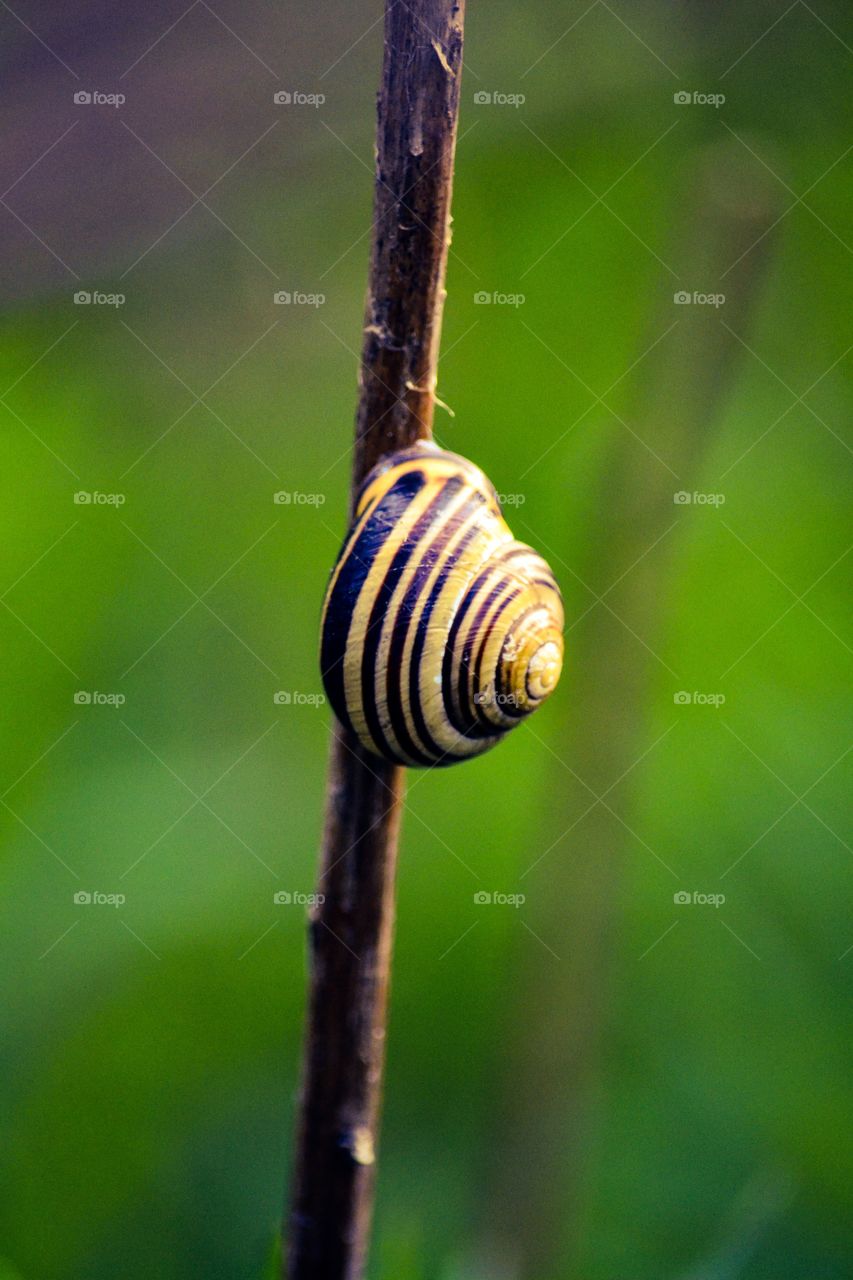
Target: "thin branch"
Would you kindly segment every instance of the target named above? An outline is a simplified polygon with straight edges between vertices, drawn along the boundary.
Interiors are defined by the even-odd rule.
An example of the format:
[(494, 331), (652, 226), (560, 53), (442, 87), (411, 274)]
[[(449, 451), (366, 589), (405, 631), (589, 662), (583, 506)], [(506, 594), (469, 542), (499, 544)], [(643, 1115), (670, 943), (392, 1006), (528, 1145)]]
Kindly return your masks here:
[[(371, 1217), (384, 1056), (386, 1013), (393, 929), (397, 846), (404, 786), (403, 771), (368, 754), (337, 725), (331, 751), (319, 885), (322, 902), (313, 912), (310, 930), (311, 976), (300, 1117), (291, 1212), (285, 1227), (288, 1280), (356, 1280), (363, 1274)], [(377, 151), (373, 239), (365, 319), (351, 497), (369, 470), (385, 455), (431, 436), (447, 251), (450, 237), (450, 205), (462, 59), (464, 4), (446, 0), (386, 0), (384, 65), (378, 104)]]

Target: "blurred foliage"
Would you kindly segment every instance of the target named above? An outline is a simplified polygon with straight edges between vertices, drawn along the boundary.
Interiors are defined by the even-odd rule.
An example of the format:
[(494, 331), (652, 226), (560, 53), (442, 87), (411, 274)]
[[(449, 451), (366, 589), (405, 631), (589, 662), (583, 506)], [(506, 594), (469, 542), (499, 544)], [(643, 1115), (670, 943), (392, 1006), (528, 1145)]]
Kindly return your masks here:
[[(841, 1280), (850, 1259), (849, 852), (843, 842), (849, 781), (848, 450), (849, 397), (850, 15), (842, 5), (662, 6), (563, 5), (537, 0), (522, 13), (505, 3), (471, 10), (441, 376), (440, 442), (476, 458), (502, 493), (524, 495), (509, 520), (552, 556), (566, 593), (569, 651), (564, 686), (528, 729), (466, 768), (413, 776), (406, 813), (373, 1280), (506, 1280), (514, 1259), (491, 1254), (487, 1209), (520, 1076), (506, 1069), (511, 1043), (536, 1056), (537, 981), (569, 996), (578, 980), (559, 927), (537, 937), (536, 905), (567, 886), (620, 846), (618, 873), (598, 886), (612, 923), (579, 1131), (561, 1127), (571, 1100), (559, 1091), (535, 1100), (566, 1147), (564, 1229), (547, 1242), (555, 1278)], [(273, 891), (311, 892), (321, 816), (328, 716), (309, 701), (274, 702), (273, 693), (318, 694), (316, 631), (325, 578), (343, 531), (370, 209), (373, 102), (380, 48), (377, 7), (335, 5), (287, 39), (293, 16), (275, 5), (217, 10), (275, 72), (275, 78), (201, 6), (155, 43), (183, 8), (161, 5), (117, 28), (92, 4), (90, 49), (50, 5), (31, 24), (81, 78), (77, 81), (7, 12), (5, 114), (14, 164), (6, 177), (12, 244), (0, 330), (5, 445), (3, 834), (2, 1253), (2, 1280), (187, 1280), (262, 1276), (279, 1220), (297, 1085), (305, 979), (303, 910), (273, 905)], [(687, 490), (725, 494), (725, 506), (672, 506), (665, 545), (637, 545), (627, 563), (602, 563), (589, 531), (607, 527), (607, 476), (615, 452), (639, 478), (648, 464), (641, 356), (680, 315), (672, 290), (727, 291), (725, 282), (690, 275), (703, 246), (677, 245), (696, 157), (725, 141), (781, 201), (748, 331), (737, 335)], [(585, 680), (576, 658), (625, 625), (634, 662), (648, 671), (642, 708), (620, 722), (620, 691), (633, 673), (613, 669), (610, 720), (576, 725)], [(637, 763), (607, 798), (616, 813), (606, 850), (584, 840), (590, 796), (578, 780), (587, 736), (605, 753), (627, 731)], [(597, 598), (646, 554), (662, 591), (634, 617), (613, 618)], [(106, 88), (148, 47), (114, 116), (74, 114), (72, 91), (93, 81)], [(327, 94), (322, 110), (273, 108), (278, 85)], [(205, 199), (238, 238), (200, 204), (174, 222), (203, 192), (275, 121), (277, 126)], [(519, 892), (529, 897), (522, 910), (476, 907), (475, 891)], [(72, 304), (78, 287), (126, 294), (121, 310)], [(325, 294), (322, 308), (273, 305), (274, 288)], [(675, 889), (726, 894), (723, 908), (673, 905)], [(673, 705), (680, 688), (725, 693), (724, 707)], [(524, 92), (522, 108), (476, 105), (475, 91)], [(673, 104), (678, 89), (726, 94), (725, 107)], [(125, 494), (125, 505), (74, 505), (77, 490)], [(77, 690), (123, 693), (124, 706), (75, 704)], [(75, 892), (124, 893), (124, 906), (75, 905)], [(524, 306), (477, 305), (479, 290), (525, 294)], [(275, 491), (322, 494), (323, 505), (272, 503)], [(705, 307), (697, 324), (720, 325), (727, 313)], [(21, 177), (72, 121), (76, 129)], [(678, 324), (660, 342), (678, 353)], [(147, 155), (125, 123), (170, 166)]]

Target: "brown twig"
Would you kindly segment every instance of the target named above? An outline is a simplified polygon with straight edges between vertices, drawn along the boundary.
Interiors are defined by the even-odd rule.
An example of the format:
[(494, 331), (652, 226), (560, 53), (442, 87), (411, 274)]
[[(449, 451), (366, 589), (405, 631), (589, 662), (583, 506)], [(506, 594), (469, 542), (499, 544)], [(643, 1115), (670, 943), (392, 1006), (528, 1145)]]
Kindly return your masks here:
[[(362, 1275), (371, 1218), (393, 924), (397, 845), (404, 786), (402, 770), (371, 757), (338, 725), (332, 745), (318, 892), (324, 897), (310, 925), (311, 977), (300, 1118), (291, 1213), (284, 1229), (289, 1245), (285, 1275), (291, 1280), (355, 1280)], [(384, 65), (378, 107), (375, 206), (352, 480), (353, 498), (367, 472), (386, 454), (431, 436), (446, 261), (450, 232), (450, 204), (462, 58), (464, 3), (451, 0), (386, 0)]]

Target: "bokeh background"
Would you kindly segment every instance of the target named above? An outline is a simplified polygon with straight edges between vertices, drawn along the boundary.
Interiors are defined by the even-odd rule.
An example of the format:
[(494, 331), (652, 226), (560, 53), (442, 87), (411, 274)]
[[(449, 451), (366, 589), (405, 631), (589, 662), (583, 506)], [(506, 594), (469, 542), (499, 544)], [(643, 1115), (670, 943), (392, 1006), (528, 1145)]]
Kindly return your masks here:
[[(497, 751), (462, 768), (412, 776), (405, 819), (373, 1280), (723, 1280), (850, 1276), (850, 853), (844, 803), (849, 789), (849, 477), (853, 21), (841, 0), (712, 4), (498, 2), (470, 7), (440, 384), (439, 441), (476, 459), (495, 481), (516, 532), (549, 554), (566, 593), (568, 664), (559, 694)], [(2, 853), (3, 1059), (0, 1242), (2, 1280), (247, 1280), (269, 1274), (288, 1169), (305, 991), (305, 896), (314, 882), (329, 727), (317, 673), (317, 626), (325, 578), (343, 532), (371, 206), (374, 99), (381, 57), (381, 5), (158, 1), (139, 7), (3, 3), (1, 421), (4, 439)]]

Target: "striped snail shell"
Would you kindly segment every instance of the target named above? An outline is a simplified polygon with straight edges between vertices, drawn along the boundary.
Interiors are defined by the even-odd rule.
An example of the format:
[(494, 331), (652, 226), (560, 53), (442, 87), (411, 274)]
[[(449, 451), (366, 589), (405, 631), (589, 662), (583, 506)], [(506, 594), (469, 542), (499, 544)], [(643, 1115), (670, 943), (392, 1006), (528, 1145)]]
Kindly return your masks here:
[(484, 752), (539, 705), (555, 687), (562, 667), (564, 614), (559, 589), (546, 562), (529, 547), (515, 540), (502, 516), (496, 491), (478, 467), (455, 454), (426, 443), (392, 454), (368, 475), (357, 497), (354, 518), (328, 585), (322, 618), (321, 667), (325, 691), (336, 716), (370, 752), (396, 763), (421, 766), (444, 765)]

